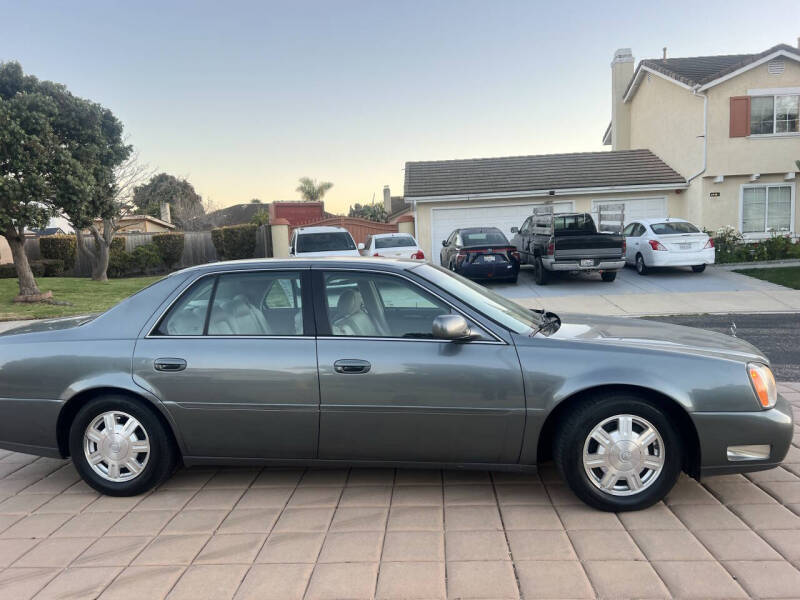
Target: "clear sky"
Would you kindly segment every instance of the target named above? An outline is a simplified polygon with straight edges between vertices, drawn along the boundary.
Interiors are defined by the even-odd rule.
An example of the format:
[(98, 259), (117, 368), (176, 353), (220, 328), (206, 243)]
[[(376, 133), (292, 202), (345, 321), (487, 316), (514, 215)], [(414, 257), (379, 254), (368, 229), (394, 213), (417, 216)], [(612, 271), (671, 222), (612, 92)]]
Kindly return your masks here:
[(405, 161), (601, 150), (601, 138), (610, 117), (610, 60), (617, 47), (632, 47), (635, 58), (659, 58), (664, 45), (671, 57), (760, 51), (780, 42), (795, 45), (800, 34), (800, 1), (585, 2), (441, 1), (149, 2), (145, 1), (13, 2), (0, 0), (0, 61), (19, 60), (27, 73), (66, 84), (73, 93), (107, 105), (122, 120), (131, 141), (149, 165), (190, 180), (199, 193), (221, 207), (258, 197), (264, 201), (296, 199), (297, 178), (307, 176), (335, 182), (325, 201), (329, 211), (342, 212), (352, 203), (380, 199), (384, 183), (396, 194), (401, 194)]

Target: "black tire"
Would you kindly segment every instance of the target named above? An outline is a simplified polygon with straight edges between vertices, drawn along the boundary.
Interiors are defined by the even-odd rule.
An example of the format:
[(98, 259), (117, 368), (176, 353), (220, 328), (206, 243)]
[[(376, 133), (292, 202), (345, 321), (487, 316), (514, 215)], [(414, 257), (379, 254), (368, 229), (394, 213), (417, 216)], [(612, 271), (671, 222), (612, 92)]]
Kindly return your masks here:
[[(75, 467), (86, 483), (102, 493), (113, 496), (131, 496), (143, 493), (158, 485), (171, 475), (176, 465), (177, 453), (173, 440), (157, 415), (143, 403), (123, 395), (106, 395), (89, 400), (78, 412), (70, 425), (69, 436), (69, 449)], [(124, 413), (136, 419), (141, 426), (136, 431), (139, 439), (143, 439), (143, 431), (149, 444), (149, 454), (140, 473), (124, 481), (112, 481), (97, 473), (89, 463), (84, 451), (84, 435), (91, 423), (109, 411)], [(134, 473), (123, 466), (119, 470)]]
[(518, 281), (518, 273), (508, 280), (510, 282), (508, 283), (516, 284)]
[(647, 267), (641, 254), (637, 254), (635, 261), (635, 267), (638, 274), (643, 276), (649, 274), (649, 268)]
[(617, 271), (606, 271), (601, 273), (601, 277), (602, 281), (607, 282), (611, 282), (615, 281), (617, 275)]
[[(639, 510), (650, 506), (661, 500), (673, 487), (681, 471), (683, 452), (680, 437), (668, 416), (654, 405), (635, 395), (619, 394), (603, 394), (592, 398), (572, 411), (560, 425), (554, 437), (553, 450), (554, 461), (563, 478), (575, 494), (588, 505), (604, 511), (624, 511)], [(628, 495), (616, 495), (602, 490), (590, 480), (583, 462), (584, 445), (593, 429), (604, 421), (617, 415), (631, 415), (648, 421), (664, 441), (662, 450), (664, 459), (662, 470), (641, 491)]]
[(537, 285), (546, 285), (549, 279), (549, 273), (544, 267), (542, 262), (541, 257), (537, 256), (534, 259), (534, 279)]
[(691, 267), (693, 272), (697, 273), (701, 273), (705, 271), (707, 265), (703, 264), (701, 265), (695, 265)]

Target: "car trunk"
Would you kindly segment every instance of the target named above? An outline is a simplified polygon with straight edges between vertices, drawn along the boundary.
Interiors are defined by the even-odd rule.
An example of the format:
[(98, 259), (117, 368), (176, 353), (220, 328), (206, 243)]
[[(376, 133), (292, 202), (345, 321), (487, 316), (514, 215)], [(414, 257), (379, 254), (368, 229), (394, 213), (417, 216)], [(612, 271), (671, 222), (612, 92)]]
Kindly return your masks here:
[(566, 235), (556, 235), (555, 240), (555, 260), (575, 260), (579, 258), (608, 258), (619, 259), (622, 253), (622, 244), (619, 236), (609, 234), (595, 233), (570, 236)]
[(506, 244), (500, 245), (486, 245), (466, 246), (462, 248), (461, 252), (467, 255), (465, 262), (468, 264), (497, 264), (510, 262), (509, 253), (516, 250), (514, 247)]
[(688, 233), (686, 234), (664, 234), (658, 235), (656, 239), (665, 246), (668, 250), (678, 252), (696, 252), (703, 249), (708, 240), (707, 234)]

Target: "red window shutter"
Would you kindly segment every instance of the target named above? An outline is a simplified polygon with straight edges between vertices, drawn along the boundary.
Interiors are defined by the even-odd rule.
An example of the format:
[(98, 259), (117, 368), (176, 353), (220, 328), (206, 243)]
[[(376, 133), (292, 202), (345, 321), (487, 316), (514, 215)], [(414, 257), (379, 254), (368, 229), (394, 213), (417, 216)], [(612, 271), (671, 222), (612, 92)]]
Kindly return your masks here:
[(750, 96), (730, 97), (730, 137), (744, 137), (750, 135)]

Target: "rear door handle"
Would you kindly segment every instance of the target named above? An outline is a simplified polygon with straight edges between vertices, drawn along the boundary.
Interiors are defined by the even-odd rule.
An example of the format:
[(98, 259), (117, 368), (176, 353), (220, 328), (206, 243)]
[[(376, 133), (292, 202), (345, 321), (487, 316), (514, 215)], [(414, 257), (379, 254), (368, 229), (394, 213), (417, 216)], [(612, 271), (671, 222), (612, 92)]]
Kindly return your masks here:
[(157, 358), (154, 362), (154, 368), (159, 371), (170, 372), (176, 372), (184, 370), (186, 368), (187, 364), (185, 360), (180, 358)]
[(337, 373), (348, 374), (353, 374), (366, 373), (370, 371), (371, 365), (368, 361), (359, 359), (341, 359), (334, 362), (334, 368)]

